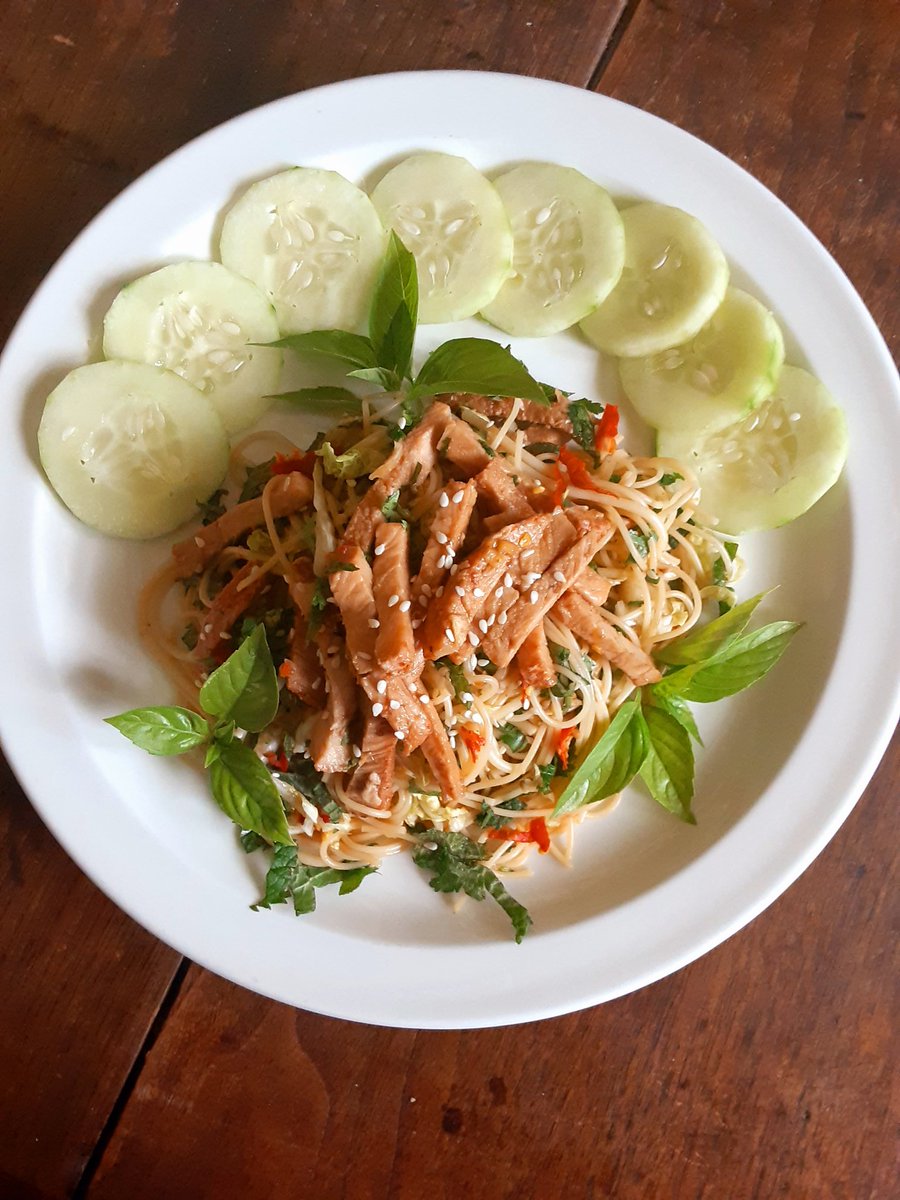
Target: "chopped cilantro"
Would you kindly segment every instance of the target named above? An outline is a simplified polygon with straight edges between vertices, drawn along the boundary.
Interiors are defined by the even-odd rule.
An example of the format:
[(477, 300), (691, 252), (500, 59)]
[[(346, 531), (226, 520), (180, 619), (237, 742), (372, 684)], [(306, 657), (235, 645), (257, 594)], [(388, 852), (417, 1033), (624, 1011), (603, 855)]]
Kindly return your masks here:
[(326, 867), (310, 867), (299, 862), (297, 847), (293, 844), (277, 846), (266, 878), (264, 898), (250, 908), (256, 910), (292, 900), (295, 913), (300, 915), (316, 911), (315, 888), (338, 883), (340, 895), (344, 895), (356, 890), (364, 878), (376, 869), (369, 867), (363, 867), (346, 870), (337, 870)]
[(330, 793), (321, 775), (309, 759), (301, 755), (293, 755), (289, 761), (287, 772), (277, 772), (278, 778), (293, 788), (308, 800), (333, 823), (339, 821), (344, 811)]
[(559, 445), (554, 442), (537, 442), (527, 445), (525, 448), (528, 452), (534, 455), (549, 453), (558, 454), (559, 450)]
[[(494, 809), (483, 800), (475, 819), (477, 824), (483, 828), (491, 828), (498, 829), (509, 824), (511, 818), (500, 811)], [(505, 810), (520, 811), (526, 807), (523, 800), (519, 798), (501, 801), (501, 808)]]
[(327, 567), (326, 574), (330, 575), (341, 572), (350, 572), (358, 570), (357, 566), (346, 562), (336, 561)]
[(559, 665), (565, 666), (569, 665), (570, 651), (566, 648), (555, 644), (551, 644), (551, 654), (554, 661)]
[(540, 779), (539, 791), (545, 793), (549, 791), (551, 782), (556, 775), (558, 763), (555, 756), (551, 762), (538, 767), (538, 772)]
[(409, 514), (406, 510), (400, 503), (400, 491), (398, 489), (391, 492), (381, 507), (381, 512), (386, 521), (391, 522), (406, 523), (409, 519)]
[(568, 415), (573, 431), (573, 437), (587, 452), (594, 453), (594, 437), (595, 429), (592, 415), (599, 415), (603, 410), (603, 405), (583, 398), (568, 403)]
[(675, 472), (668, 472), (663, 474), (659, 482), (663, 486), (669, 486), (675, 482), (683, 480), (684, 478), (682, 474)]
[(319, 630), (326, 607), (331, 594), (327, 578), (318, 578), (311, 600), (311, 608), (307, 632), (307, 639), (311, 641)]
[(453, 688), (456, 699), (459, 700), (464, 693), (468, 691), (468, 681), (464, 669), (461, 664), (455, 663), (447, 657), (436, 660), (436, 665), (444, 667), (447, 671)]
[(528, 738), (524, 733), (511, 723), (506, 722), (497, 730), (497, 739), (504, 744), (515, 753), (521, 752), (528, 744)]
[(648, 539), (646, 535), (637, 530), (630, 530), (629, 535), (633, 545), (642, 558), (646, 558), (648, 551)]
[(271, 476), (271, 468), (275, 460), (274, 457), (262, 463), (247, 468), (245, 481), (239, 496), (239, 503), (259, 497)]

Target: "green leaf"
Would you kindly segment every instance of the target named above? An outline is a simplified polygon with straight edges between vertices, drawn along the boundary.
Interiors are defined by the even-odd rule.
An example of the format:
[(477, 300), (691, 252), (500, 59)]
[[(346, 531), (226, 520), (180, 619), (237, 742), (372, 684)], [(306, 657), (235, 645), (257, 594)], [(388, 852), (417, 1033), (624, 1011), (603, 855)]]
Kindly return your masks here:
[(359, 415), (362, 411), (362, 400), (348, 389), (336, 386), (320, 386), (299, 389), (291, 392), (276, 394), (267, 398), (276, 401), (280, 401), (290, 405), (294, 408), (313, 415), (330, 416)]
[(268, 769), (249, 747), (236, 743), (220, 747), (218, 757), (209, 764), (209, 779), (213, 797), (224, 813), (244, 830), (255, 832), (273, 843), (290, 844), (291, 840), (281, 799)]
[(394, 231), (392, 231), (371, 305), (369, 321), (369, 336), (379, 365), (395, 373), (400, 381), (409, 374), (418, 310), (418, 283), (415, 259)]
[(595, 426), (593, 418), (593, 414), (601, 414), (603, 410), (602, 404), (584, 399), (580, 399), (568, 403), (568, 413), (570, 422), (572, 426), (574, 439), (588, 452), (593, 453), (594, 449)]
[(243, 729), (253, 732), (259, 732), (272, 722), (278, 707), (278, 684), (263, 625), (258, 625), (252, 633), (228, 659), (208, 677), (199, 694), (199, 700), (204, 711), (223, 720), (230, 719)]
[(398, 489), (390, 493), (381, 507), (381, 513), (385, 520), (389, 522), (396, 522), (401, 523), (409, 520), (409, 514), (406, 510), (400, 503), (400, 490)]
[(647, 747), (642, 724), (636, 720), (640, 703), (640, 694), (636, 693), (618, 711), (603, 734), (583, 759), (557, 800), (552, 816), (558, 817), (585, 805), (621, 791), (636, 774), (645, 756)]
[(202, 519), (201, 523), (205, 525), (209, 524), (221, 517), (226, 510), (226, 505), (222, 502), (227, 493), (227, 488), (220, 488), (215, 491), (204, 501), (199, 501), (197, 506)]
[(340, 804), (334, 799), (322, 776), (316, 769), (311, 760), (300, 755), (296, 755), (291, 758), (288, 771), (278, 773), (279, 779), (293, 788), (327, 816), (331, 824), (339, 821), (344, 811)]
[(348, 377), (360, 379), (365, 382), (372, 383), (386, 391), (391, 392), (399, 390), (402, 381), (394, 372), (380, 366), (356, 369), (348, 372)]
[(678, 719), (659, 707), (645, 707), (634, 719), (643, 725), (643, 735), (647, 745), (647, 753), (640, 767), (640, 774), (654, 799), (664, 808), (692, 824), (696, 823), (691, 810), (694, 782), (694, 761), (690, 737), (686, 729)]
[(692, 713), (686, 702), (679, 696), (669, 696), (656, 694), (652, 689), (648, 689), (647, 693), (656, 707), (662, 709), (681, 724), (693, 740), (702, 745), (702, 741)]
[(243, 850), (247, 854), (251, 853), (268, 845), (264, 838), (253, 831), (245, 831), (240, 834), (240, 843)]
[(528, 746), (528, 737), (513, 724), (506, 722), (497, 731), (497, 740), (503, 743), (513, 752), (520, 752)]
[(659, 482), (663, 486), (669, 486), (675, 482), (683, 480), (685, 478), (682, 474), (675, 472), (667, 472), (662, 475)]
[(430, 830), (420, 836), (418, 846), (413, 852), (413, 860), (419, 867), (432, 873), (430, 885), (435, 891), (446, 893), (462, 892), (479, 901), (489, 894), (507, 914), (513, 926), (516, 942), (520, 943), (533, 922), (526, 909), (510, 895), (495, 874), (482, 864), (487, 851), (461, 833)]
[(732, 639), (744, 631), (755, 609), (768, 593), (763, 592), (745, 601), (725, 614), (673, 641), (654, 653), (656, 660), (669, 665), (689, 665), (699, 663), (710, 658)]
[(538, 773), (540, 782), (538, 790), (543, 793), (549, 792), (551, 783), (557, 774), (558, 761), (555, 756), (550, 763), (538, 766)]
[(436, 659), (435, 664), (446, 669), (457, 700), (461, 700), (462, 695), (469, 690), (469, 683), (463, 666), (454, 662), (446, 657)]
[(631, 528), (629, 535), (632, 543), (642, 559), (646, 559), (649, 550), (648, 541), (648, 536), (637, 530)]
[(511, 815), (512, 812), (522, 811), (525, 807), (524, 801), (518, 798), (501, 801), (499, 811), (493, 808), (483, 800), (475, 819), (477, 824), (481, 827), (498, 829), (508, 825), (512, 817), (505, 814), (507, 809)]
[(525, 446), (526, 451), (534, 455), (539, 455), (547, 453), (558, 454), (560, 448), (558, 444), (554, 442), (536, 442)]
[(545, 405), (549, 403), (541, 386), (529, 373), (522, 363), (505, 348), (492, 340), (475, 338), (462, 338), (446, 342), (429, 355), (415, 379), (412, 390), (419, 395), (433, 395), (454, 391), (475, 393), (480, 395), (517, 397)]
[(344, 895), (356, 890), (364, 878), (376, 870), (372, 867), (362, 867), (345, 870), (308, 866), (300, 863), (296, 846), (292, 844), (276, 847), (271, 865), (267, 874), (263, 899), (251, 907), (256, 910), (292, 900), (295, 914), (302, 915), (315, 911), (316, 906), (315, 889), (332, 884), (339, 884), (339, 894)]
[(209, 723), (200, 715), (185, 708), (173, 706), (157, 706), (132, 710), (104, 719), (137, 746), (151, 754), (159, 756), (180, 755), (206, 743), (210, 737)]
[(247, 468), (245, 480), (238, 498), (239, 503), (256, 498), (260, 495), (271, 477), (271, 468), (274, 462), (274, 457), (266, 461)]
[(368, 337), (358, 334), (336, 329), (287, 335), (270, 344), (276, 347), (287, 348), (299, 353), (321, 355), (341, 362), (353, 368), (372, 368), (378, 365), (374, 348)]
[(772, 623), (728, 642), (712, 659), (669, 675), (653, 686), (655, 694), (667, 697), (676, 696), (688, 701), (708, 703), (736, 694), (762, 679), (780, 659), (800, 625), (790, 620)]
[(331, 593), (330, 585), (327, 578), (317, 578), (310, 603), (310, 615), (307, 627), (307, 641), (313, 641), (321, 625)]

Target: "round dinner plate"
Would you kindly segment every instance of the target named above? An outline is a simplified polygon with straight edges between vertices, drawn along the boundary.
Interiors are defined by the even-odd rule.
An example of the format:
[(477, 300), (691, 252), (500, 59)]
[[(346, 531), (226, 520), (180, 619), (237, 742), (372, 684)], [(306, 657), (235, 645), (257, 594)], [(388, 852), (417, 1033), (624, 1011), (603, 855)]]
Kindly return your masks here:
[[(136, 181), (92, 222), (56, 264), (26, 309), (0, 360), (6, 565), (0, 612), (5, 633), (5, 668), (0, 677), (0, 722), (6, 754), (45, 822), (84, 871), (133, 918), (191, 959), (256, 991), (316, 1012), (385, 1025), (438, 1028), (498, 1025), (565, 1013), (619, 996), (669, 973), (721, 942), (773, 901), (815, 857), (848, 814), (881, 757), (900, 710), (900, 484), (894, 456), (900, 441), (900, 398), (893, 366), (874, 323), (840, 268), (796, 217), (752, 177), (702, 142), (646, 113), (589, 92), (539, 80), (478, 73), (412, 73), (347, 82), (292, 96), (237, 118), (190, 143)], [(291, 164), (327, 166), (368, 187), (396, 159), (421, 148), (460, 153), (488, 174), (525, 158), (577, 167), (620, 199), (649, 198), (684, 208), (704, 221), (728, 255), (734, 280), (769, 304), (785, 330), (789, 361), (812, 369), (844, 404), (852, 448), (844, 478), (813, 511), (787, 528), (742, 540), (748, 571), (739, 596), (778, 585), (761, 606), (763, 617), (799, 619), (805, 625), (772, 675), (749, 692), (698, 713), (705, 745), (698, 755), (694, 828), (683, 824), (630, 788), (615, 808), (578, 828), (572, 869), (540, 860), (533, 876), (509, 885), (531, 911), (535, 928), (519, 946), (496, 905), (469, 901), (456, 913), (407, 858), (393, 858), (349, 898), (320, 892), (317, 913), (297, 919), (286, 907), (254, 913), (266, 863), (239, 850), (233, 828), (211, 801), (199, 773), (182, 760), (150, 759), (101, 720), (124, 709), (167, 701), (167, 682), (143, 656), (134, 629), (139, 584), (168, 553), (168, 543), (121, 543), (91, 533), (64, 510), (43, 479), (36, 455), (36, 430), (44, 398), (67, 370), (97, 354), (99, 320), (121, 283), (167, 261), (212, 255), (221, 213), (246, 184)], [(540, 340), (513, 339), (513, 348), (539, 378), (592, 397), (619, 398), (610, 367), (575, 333)], [(462, 331), (507, 340), (484, 323), (422, 329), (418, 352)], [(641, 447), (648, 435), (626, 410), (626, 445)]]

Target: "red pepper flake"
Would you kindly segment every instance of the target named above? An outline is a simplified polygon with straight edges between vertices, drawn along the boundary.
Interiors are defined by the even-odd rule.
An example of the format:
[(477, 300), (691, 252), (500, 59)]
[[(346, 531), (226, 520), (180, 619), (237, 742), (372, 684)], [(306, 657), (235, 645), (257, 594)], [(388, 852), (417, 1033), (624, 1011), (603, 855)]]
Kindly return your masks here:
[(617, 406), (609, 404), (605, 407), (595, 427), (594, 436), (595, 449), (602, 453), (612, 453), (616, 447), (616, 439), (618, 435), (619, 417), (619, 411)]
[(529, 843), (533, 841), (530, 831), (517, 829), (489, 827), (485, 832), (488, 838), (493, 840), (510, 841), (521, 843)]
[(558, 731), (556, 738), (556, 744), (555, 751), (564, 772), (568, 769), (570, 748), (577, 735), (577, 727), (568, 727)]
[(538, 845), (539, 852), (543, 854), (548, 852), (550, 848), (550, 838), (545, 819), (542, 817), (536, 817), (530, 822), (528, 832), (530, 840)]
[(282, 750), (276, 754), (273, 752), (267, 753), (264, 757), (267, 764), (274, 770), (281, 772), (286, 772), (289, 766), (287, 757)]
[(313, 451), (306, 452), (296, 452), (289, 455), (281, 454), (276, 454), (271, 467), (271, 475), (283, 475), (298, 471), (312, 478), (316, 457)]
[(279, 677), (286, 680), (292, 676), (293, 670), (293, 663), (289, 658), (283, 661), (278, 670)]
[(483, 735), (472, 729), (466, 726), (462, 726), (457, 729), (457, 733), (463, 742), (473, 759), (474, 759), (483, 747), (485, 743), (485, 739)]

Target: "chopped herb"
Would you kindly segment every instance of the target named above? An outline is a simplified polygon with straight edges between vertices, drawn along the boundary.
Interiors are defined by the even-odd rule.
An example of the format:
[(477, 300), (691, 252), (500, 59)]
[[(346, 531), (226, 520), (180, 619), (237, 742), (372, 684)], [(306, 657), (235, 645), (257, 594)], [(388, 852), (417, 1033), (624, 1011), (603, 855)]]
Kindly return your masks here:
[(265, 839), (257, 833), (253, 831), (245, 831), (240, 834), (240, 841), (243, 851), (248, 854), (253, 852), (268, 845)]
[(357, 566), (345, 562), (337, 561), (328, 566), (325, 574), (329, 575), (341, 572), (350, 572), (358, 570)]
[(265, 530), (257, 529), (251, 532), (247, 539), (247, 547), (254, 553), (264, 557), (269, 557), (273, 552), (273, 546), (270, 538), (268, 534)]
[[(509, 824), (511, 817), (503, 814), (503, 812), (494, 809), (483, 800), (481, 807), (475, 819), (477, 824), (483, 828), (491, 828), (498, 829)], [(522, 811), (525, 807), (525, 802), (519, 798), (501, 801), (502, 810)]]
[(204, 501), (198, 502), (198, 509), (201, 515), (203, 526), (208, 525), (223, 515), (227, 507), (222, 503), (222, 499), (226, 495), (227, 489), (221, 488), (215, 491)]
[(429, 789), (423, 784), (416, 780), (412, 780), (408, 785), (408, 790), (411, 794), (428, 796), (433, 797), (441, 797), (442, 793), (439, 789)]
[(259, 497), (271, 477), (271, 469), (275, 461), (274, 456), (267, 461), (247, 468), (245, 481), (239, 496), (239, 503)]
[(600, 415), (603, 410), (603, 405), (586, 399), (580, 399), (568, 403), (568, 415), (573, 431), (573, 437), (581, 446), (585, 450), (592, 454), (594, 450), (594, 426), (593, 415)]
[(669, 535), (668, 540), (668, 548), (672, 550), (676, 549), (679, 545), (678, 539), (673, 535)]
[(415, 465), (410, 481), (410, 486), (415, 485), (421, 473), (422, 467), (421, 461), (417, 461)]
[(718, 615), (723, 616), (734, 607), (735, 599), (733, 590), (729, 588), (728, 590), (728, 597), (724, 599), (720, 599), (718, 603)]
[(398, 489), (391, 492), (381, 507), (381, 512), (386, 521), (402, 523), (409, 521), (409, 513), (400, 505), (400, 491)]
[(646, 583), (655, 585), (659, 583), (659, 577), (653, 574), (648, 574), (646, 577)]
[(726, 565), (722, 557), (717, 557), (712, 566), (712, 581), (714, 585), (722, 586), (726, 583), (727, 575)]
[(724, 547), (729, 556), (733, 560), (737, 554), (739, 547), (738, 543), (733, 541), (724, 541)]
[(609, 482), (617, 484), (621, 482), (621, 474), (615, 473), (609, 476)]
[(183, 590), (185, 594), (194, 589), (196, 589), (200, 579), (200, 573), (195, 573), (181, 579), (180, 582)]
[(504, 744), (511, 750), (516, 753), (521, 752), (528, 744), (528, 738), (524, 733), (511, 723), (507, 722), (500, 726), (497, 732), (497, 739)]
[(683, 480), (684, 476), (676, 472), (668, 472), (663, 474), (659, 482), (663, 486), (669, 486), (675, 482)]
[(293, 755), (289, 761), (287, 772), (277, 772), (277, 777), (298, 792), (308, 800), (334, 824), (340, 820), (344, 810), (331, 795), (321, 775), (309, 759), (301, 755)]
[(483, 439), (479, 439), (480, 444), (490, 459), (496, 456), (494, 449)]
[(308, 640), (313, 640), (321, 625), (323, 615), (331, 594), (328, 579), (318, 577), (311, 601), (307, 633)]
[(267, 872), (264, 898), (251, 907), (254, 911), (292, 900), (295, 913), (300, 915), (316, 911), (315, 888), (338, 883), (340, 895), (345, 895), (355, 890), (366, 876), (375, 870), (371, 867), (363, 867), (347, 870), (337, 870), (326, 867), (309, 867), (299, 862), (297, 847), (293, 844), (276, 846), (272, 864)]
[(566, 648), (555, 644), (551, 644), (551, 654), (554, 661), (559, 665), (565, 666), (569, 665), (570, 651)]
[(512, 923), (517, 943), (521, 942), (532, 922), (527, 910), (511, 896), (495, 874), (484, 865), (485, 849), (460, 833), (430, 830), (420, 835), (418, 846), (413, 852), (413, 859), (417, 866), (432, 873), (429, 883), (433, 890), (446, 893), (462, 892), (479, 901), (489, 894), (506, 913)]
[(557, 775), (558, 765), (558, 761), (555, 755), (551, 762), (538, 766), (538, 773), (540, 780), (539, 791), (543, 793), (549, 792), (552, 779)]
[(195, 650), (198, 639), (198, 630), (194, 625), (188, 624), (183, 631), (181, 635), (181, 640), (188, 650)]
[(646, 558), (648, 551), (648, 539), (646, 535), (636, 530), (629, 530), (629, 536), (634, 546), (642, 558)]
[(534, 455), (549, 453), (558, 454), (559, 446), (556, 442), (537, 442), (527, 445), (525, 448), (528, 452)]
[(482, 673), (492, 676), (496, 675), (498, 667), (494, 663), (486, 659), (479, 660), (479, 667)]
[(467, 692), (469, 687), (468, 680), (462, 665), (455, 663), (447, 657), (436, 659), (436, 665), (444, 667), (448, 673), (451, 685), (453, 688), (456, 699), (459, 700), (463, 694)]

